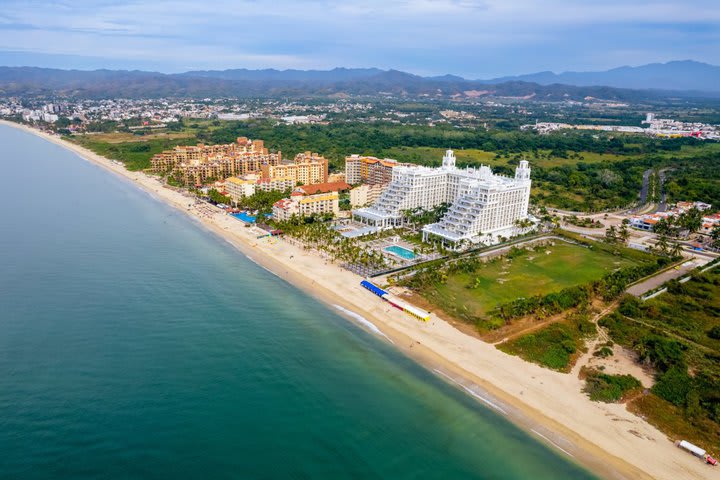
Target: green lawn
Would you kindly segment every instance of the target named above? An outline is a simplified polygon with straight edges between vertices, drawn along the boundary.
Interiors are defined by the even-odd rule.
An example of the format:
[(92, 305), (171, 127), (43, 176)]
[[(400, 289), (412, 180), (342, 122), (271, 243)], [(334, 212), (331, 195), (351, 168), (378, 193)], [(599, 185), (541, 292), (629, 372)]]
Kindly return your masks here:
[(484, 317), (496, 306), (523, 297), (527, 298), (536, 295), (544, 295), (568, 287), (587, 283), (600, 278), (606, 273), (633, 264), (632, 260), (601, 251), (561, 242), (557, 242), (554, 246), (540, 247), (533, 251), (512, 259), (505, 257), (485, 264), (473, 273), (462, 273), (452, 274), (445, 284), (438, 285), (434, 290), (426, 292), (429, 299), (450, 313), (466, 314), (475, 317)]
[[(549, 150), (539, 150), (536, 157), (533, 152), (526, 152), (518, 155), (530, 162), (532, 166), (553, 167), (567, 165), (575, 165), (580, 162), (589, 163), (595, 163), (609, 161), (616, 161), (631, 158), (626, 156), (588, 152), (578, 152), (579, 157), (569, 158), (556, 157), (551, 155)], [(515, 166), (518, 161), (514, 158), (516, 154), (501, 157), (494, 152), (475, 149), (454, 150), (459, 164), (478, 165), (482, 164), (493, 167), (505, 165)], [(408, 162), (423, 164), (433, 161), (439, 164), (445, 152), (444, 148), (418, 147), (394, 147), (387, 150), (388, 157)]]

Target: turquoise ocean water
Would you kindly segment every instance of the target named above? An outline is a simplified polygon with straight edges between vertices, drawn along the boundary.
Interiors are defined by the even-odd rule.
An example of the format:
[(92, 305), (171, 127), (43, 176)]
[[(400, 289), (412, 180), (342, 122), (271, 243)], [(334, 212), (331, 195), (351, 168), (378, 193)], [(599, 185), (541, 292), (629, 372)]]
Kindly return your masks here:
[(196, 478), (221, 479), (581, 479), (594, 477), (456, 389), (447, 385), (385, 344), (290, 285), (247, 260), (234, 249), (187, 218), (124, 181), (56, 146), (26, 133), (0, 125), (2, 184), (0, 191), (0, 478), (25, 479), (173, 479)]

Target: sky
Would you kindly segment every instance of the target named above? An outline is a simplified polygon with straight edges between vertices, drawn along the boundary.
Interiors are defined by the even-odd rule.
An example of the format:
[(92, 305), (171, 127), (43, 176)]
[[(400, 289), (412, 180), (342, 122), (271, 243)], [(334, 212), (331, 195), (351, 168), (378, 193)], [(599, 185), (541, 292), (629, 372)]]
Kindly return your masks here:
[(138, 69), (172, 73), (198, 69), (257, 68), (298, 69), (328, 69), (336, 67), (372, 67), (401, 70), (423, 75), (456, 74), (472, 80), (543, 71), (594, 71), (622, 66), (690, 59), (720, 65), (720, 0), (591, 0), (141, 0), (0, 0), (0, 65), (87, 69)]

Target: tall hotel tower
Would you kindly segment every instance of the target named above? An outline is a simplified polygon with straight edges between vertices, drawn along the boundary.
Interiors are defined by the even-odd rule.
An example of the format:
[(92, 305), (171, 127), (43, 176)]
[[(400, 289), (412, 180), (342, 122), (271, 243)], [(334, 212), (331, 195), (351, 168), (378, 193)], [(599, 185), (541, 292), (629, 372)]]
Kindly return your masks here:
[(390, 228), (404, 223), (403, 212), (420, 208), (428, 210), (444, 203), (450, 204), (449, 210), (438, 223), (428, 225), (423, 228), (423, 240), (428, 241), (439, 241), (454, 249), (466, 243), (496, 243), (501, 236), (510, 237), (516, 230), (516, 221), (527, 218), (531, 183), (530, 176), (531, 170), (527, 161), (522, 160), (516, 169), (514, 178), (493, 174), (489, 167), (458, 169), (455, 164), (454, 151), (448, 150), (443, 158), (442, 167), (432, 168), (419, 166), (405, 167), (396, 167), (393, 171), (392, 181), (373, 206), (353, 211), (353, 218), (363, 223), (381, 228)]

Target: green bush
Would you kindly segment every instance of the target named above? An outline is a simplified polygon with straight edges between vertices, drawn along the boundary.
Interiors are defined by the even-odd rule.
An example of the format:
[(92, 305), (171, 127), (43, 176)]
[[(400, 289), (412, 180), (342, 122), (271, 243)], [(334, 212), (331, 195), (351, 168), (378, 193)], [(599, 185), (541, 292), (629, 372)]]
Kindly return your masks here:
[(554, 370), (564, 370), (569, 366), (572, 354), (576, 353), (581, 343), (581, 336), (577, 331), (574, 324), (555, 323), (533, 333), (522, 336), (512, 341), (499, 345), (499, 348), (507, 353), (517, 355), (525, 359)]
[(611, 348), (607, 346), (604, 346), (594, 352), (593, 355), (594, 356), (602, 358), (606, 358), (612, 356), (613, 352), (612, 348)]
[(707, 332), (708, 337), (712, 338), (713, 339), (720, 339), (720, 325), (717, 325), (713, 327)]
[(599, 372), (595, 370), (588, 371), (586, 379), (586, 385), (584, 391), (589, 394), (590, 399), (594, 401), (600, 401), (608, 403), (612, 403), (620, 400), (629, 392), (642, 386), (639, 380), (630, 375), (611, 375)]
[(692, 388), (693, 379), (689, 376), (685, 367), (675, 366), (660, 376), (657, 382), (652, 388), (653, 393), (677, 406), (685, 406), (688, 394)]

